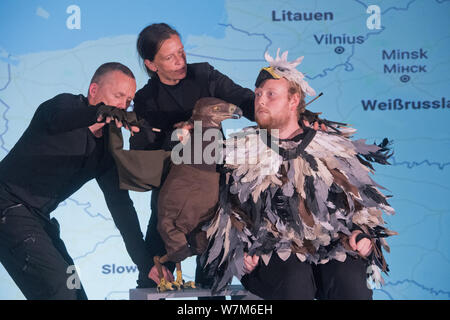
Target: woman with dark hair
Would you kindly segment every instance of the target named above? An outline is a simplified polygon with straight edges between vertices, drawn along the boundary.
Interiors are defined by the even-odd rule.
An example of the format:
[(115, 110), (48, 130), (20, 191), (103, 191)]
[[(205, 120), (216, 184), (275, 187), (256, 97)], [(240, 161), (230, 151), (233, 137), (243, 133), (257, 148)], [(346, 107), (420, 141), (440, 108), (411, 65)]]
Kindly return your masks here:
[[(170, 150), (172, 144), (170, 140), (174, 130), (190, 118), (196, 101), (204, 97), (213, 97), (221, 99), (240, 107), (243, 112), (243, 116), (254, 122), (254, 92), (250, 89), (241, 87), (208, 63), (196, 63), (190, 64), (186, 62), (186, 54), (178, 32), (165, 23), (158, 23), (147, 26), (140, 32), (137, 42), (137, 50), (144, 66), (150, 78), (147, 84), (136, 93), (134, 101), (134, 110), (139, 118), (149, 123), (130, 139), (130, 148), (138, 150), (152, 150), (161, 149)], [(147, 229), (145, 240), (152, 256), (161, 256), (165, 254), (164, 244), (157, 230), (157, 215), (159, 188), (152, 190), (151, 203), (152, 214)], [(140, 273), (138, 283), (139, 287), (157, 286), (154, 282), (149, 280), (147, 274)], [(317, 115), (307, 111), (302, 116), (305, 125), (309, 126), (308, 120), (318, 120)], [(208, 285), (207, 281), (202, 278), (201, 270), (197, 268), (195, 281), (202, 285)], [(159, 282), (156, 270), (153, 267), (150, 276), (155, 281)], [(317, 121), (313, 126), (317, 131), (318, 125)], [(172, 270), (174, 265), (166, 264)], [(322, 124), (322, 130), (326, 130)]]
[[(130, 140), (130, 148), (140, 150), (171, 149), (171, 136), (176, 124), (182, 123), (190, 118), (196, 101), (203, 97), (215, 97), (237, 105), (242, 109), (245, 117), (254, 121), (253, 105), (254, 101), (254, 93), (249, 89), (241, 87), (207, 63), (201, 63), (187, 64), (186, 59), (186, 54), (178, 32), (165, 23), (151, 24), (143, 29), (139, 35), (137, 42), (137, 50), (144, 66), (150, 78), (147, 84), (137, 92), (134, 101), (134, 110), (139, 118), (146, 120), (149, 128), (159, 128), (158, 132), (143, 128), (139, 134), (133, 136)], [(157, 230), (157, 204), (159, 192), (159, 188), (152, 190), (151, 203), (152, 214), (149, 222), (145, 239), (151, 254), (160, 256), (165, 254), (164, 244)], [(138, 283), (140, 287), (157, 286), (153, 281), (148, 281), (148, 275), (140, 274)], [(152, 271), (150, 276), (159, 282), (156, 272)], [(196, 281), (202, 284), (202, 280), (198, 278), (201, 273), (197, 270)], [(173, 269), (173, 265), (168, 264), (169, 269)]]
[(137, 43), (137, 50), (144, 66), (150, 78), (156, 75), (157, 70), (153, 71), (154, 67), (151, 67), (154, 62), (156, 55), (164, 41), (169, 39), (173, 36), (177, 36), (179, 40), (180, 38), (179, 33), (168, 25), (164, 23), (157, 24), (153, 24), (149, 26), (142, 30), (138, 38)]
[(161, 129), (161, 133), (156, 135), (155, 144), (150, 149), (162, 148), (162, 138), (167, 138), (167, 133), (171, 133), (174, 129), (173, 125), (187, 120), (190, 116), (195, 102), (201, 97), (216, 97), (243, 107), (244, 116), (251, 120), (254, 120), (253, 111), (254, 92), (249, 89), (241, 87), (207, 63), (201, 63), (187, 64), (186, 59), (186, 54), (178, 32), (165, 23), (151, 24), (140, 32), (137, 42), (137, 50), (144, 66), (150, 78), (147, 84), (137, 92), (134, 102), (134, 110), (140, 118), (147, 120), (151, 126)]

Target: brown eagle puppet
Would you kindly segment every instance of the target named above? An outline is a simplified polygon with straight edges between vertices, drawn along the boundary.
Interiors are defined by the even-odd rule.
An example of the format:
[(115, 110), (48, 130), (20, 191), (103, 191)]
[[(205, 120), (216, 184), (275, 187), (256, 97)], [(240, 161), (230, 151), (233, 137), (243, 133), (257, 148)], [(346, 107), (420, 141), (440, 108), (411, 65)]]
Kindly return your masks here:
[[(216, 98), (207, 97), (199, 99), (194, 106), (192, 117), (188, 121), (193, 127), (187, 135), (178, 135), (178, 139), (182, 141), (174, 147), (171, 154), (172, 166), (161, 190), (158, 201), (158, 230), (165, 244), (167, 254), (161, 257), (156, 256), (154, 260), (160, 280), (157, 290), (162, 291), (184, 288), (195, 288), (195, 283), (191, 281), (185, 283), (182, 277), (181, 266), (181, 261), (193, 255), (201, 254), (206, 248), (207, 244), (206, 236), (200, 225), (213, 217), (218, 200), (219, 188), (219, 173), (215, 169), (220, 160), (223, 135), (221, 129), (221, 122), (226, 119), (242, 117), (242, 110), (236, 106)], [(176, 278), (174, 282), (167, 282), (163, 275), (161, 265), (169, 261), (176, 262)]]

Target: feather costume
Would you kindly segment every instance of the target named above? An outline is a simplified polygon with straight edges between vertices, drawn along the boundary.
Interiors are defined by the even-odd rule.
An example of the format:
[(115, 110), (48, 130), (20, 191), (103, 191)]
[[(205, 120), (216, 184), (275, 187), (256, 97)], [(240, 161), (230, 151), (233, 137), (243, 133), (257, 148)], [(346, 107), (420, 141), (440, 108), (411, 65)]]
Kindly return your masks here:
[(233, 275), (239, 279), (243, 276), (244, 252), (260, 256), (266, 266), (274, 253), (284, 261), (294, 254), (299, 260), (321, 265), (333, 259), (343, 262), (348, 255), (358, 255), (349, 246), (348, 239), (354, 229), (362, 230), (372, 241), (374, 251), (368, 258), (370, 276), (375, 283), (383, 282), (379, 270), (389, 271), (380, 247), (390, 252), (384, 237), (397, 233), (385, 228), (382, 213), (395, 214), (383, 195), (379, 190), (380, 186), (373, 181), (369, 175), (373, 170), (370, 161), (386, 164), (389, 154), (387, 138), (380, 146), (366, 144), (364, 140), (351, 141), (348, 137), (353, 131), (339, 135), (310, 129), (290, 140), (276, 140), (255, 127), (249, 127), (225, 140), (225, 167), (228, 171), (227, 186), (220, 194), (219, 208), (214, 218), (204, 229), (209, 240), (208, 250), (202, 255), (202, 262), (210, 276), (214, 277), (213, 291), (219, 291), (231, 282)]

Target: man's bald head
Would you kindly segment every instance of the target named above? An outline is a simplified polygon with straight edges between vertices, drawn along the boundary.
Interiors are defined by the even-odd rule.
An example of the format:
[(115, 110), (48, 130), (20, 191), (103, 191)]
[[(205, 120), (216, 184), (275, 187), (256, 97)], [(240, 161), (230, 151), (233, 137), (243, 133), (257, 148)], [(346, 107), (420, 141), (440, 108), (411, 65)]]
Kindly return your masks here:
[(101, 102), (107, 105), (114, 106), (123, 109), (127, 109), (134, 97), (136, 89), (136, 83), (134, 75), (128, 67), (116, 62), (109, 62), (100, 66), (94, 74), (89, 87), (88, 98), (90, 105), (96, 105)]
[(104, 76), (105, 75), (110, 72), (115, 71), (119, 71), (131, 78), (135, 79), (134, 75), (130, 69), (126, 66), (120, 63), (116, 62), (109, 62), (101, 65), (95, 72), (92, 78), (90, 84), (95, 83), (99, 84)]

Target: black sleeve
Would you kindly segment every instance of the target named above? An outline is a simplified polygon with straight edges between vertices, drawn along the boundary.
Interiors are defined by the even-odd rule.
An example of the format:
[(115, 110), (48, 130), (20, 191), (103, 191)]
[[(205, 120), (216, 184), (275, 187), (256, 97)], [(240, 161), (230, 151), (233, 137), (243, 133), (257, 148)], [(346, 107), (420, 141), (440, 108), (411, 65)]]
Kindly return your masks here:
[(140, 131), (131, 136), (129, 140), (130, 144), (130, 149), (137, 150), (146, 150), (155, 149), (154, 145), (157, 141), (157, 135), (158, 131), (153, 131), (153, 127), (143, 118), (139, 120), (140, 124), (139, 125)]
[[(136, 114), (140, 123), (141, 121), (140, 132), (137, 133), (130, 137), (130, 149), (137, 150), (152, 150), (161, 149), (166, 137), (165, 127), (173, 128), (169, 118), (164, 114), (157, 112), (151, 92), (151, 87), (148, 83), (136, 93), (134, 100), (134, 106), (133, 110)], [(153, 127), (158, 129), (161, 131), (152, 131)]]
[(34, 116), (44, 123), (48, 131), (53, 134), (70, 131), (75, 129), (88, 127), (96, 122), (97, 107), (88, 104), (87, 99), (80, 95), (76, 96), (71, 94), (61, 94), (45, 102), (39, 106)]
[(137, 266), (140, 272), (148, 273), (152, 264), (152, 258), (149, 254), (144, 241), (137, 214), (132, 201), (127, 190), (121, 190), (119, 187), (119, 180), (116, 166), (112, 165), (106, 172), (96, 179), (104, 195), (106, 202), (114, 222), (120, 233), (124, 241), (128, 253), (132, 260)]
[(244, 88), (238, 85), (225, 75), (221, 73), (217, 70), (210, 66), (209, 84), (210, 82), (210, 92), (214, 97), (222, 99), (226, 101), (234, 104), (238, 106), (242, 109), (244, 115), (248, 120), (254, 121), (254, 92), (248, 88)]

